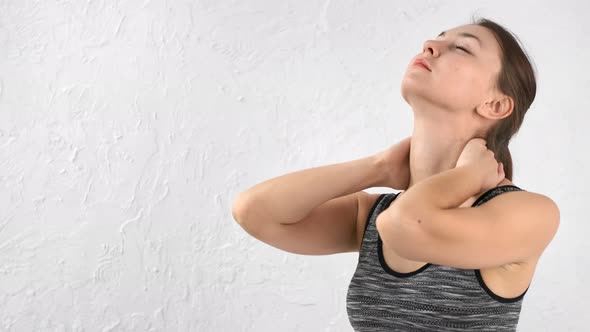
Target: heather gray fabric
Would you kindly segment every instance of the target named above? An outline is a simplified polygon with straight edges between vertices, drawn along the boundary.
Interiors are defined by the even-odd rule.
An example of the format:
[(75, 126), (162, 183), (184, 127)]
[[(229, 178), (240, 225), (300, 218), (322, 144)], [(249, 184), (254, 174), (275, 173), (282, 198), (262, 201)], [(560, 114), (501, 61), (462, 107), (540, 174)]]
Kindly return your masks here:
[[(377, 215), (387, 208), (399, 193), (388, 193), (381, 195), (370, 211), (364, 233), (357, 267), (348, 289), (346, 303), (349, 320), (355, 331), (516, 331), (521, 308), (522, 300), (528, 289), (519, 296), (511, 299), (500, 297), (486, 287), (479, 270), (455, 268), (428, 263), (414, 272), (400, 273), (392, 270), (384, 261), (382, 250), (382, 242), (375, 225)], [(481, 195), (474, 203), (472, 207), (485, 203), (497, 195), (510, 191), (523, 190), (515, 186), (508, 185), (493, 188)]]

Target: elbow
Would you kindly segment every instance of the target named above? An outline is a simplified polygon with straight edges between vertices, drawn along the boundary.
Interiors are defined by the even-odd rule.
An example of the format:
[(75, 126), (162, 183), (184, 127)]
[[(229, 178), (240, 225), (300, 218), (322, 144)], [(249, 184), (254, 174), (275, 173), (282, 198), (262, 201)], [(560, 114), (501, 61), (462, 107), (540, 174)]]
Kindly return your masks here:
[(379, 214), (376, 219), (376, 221), (380, 221), (383, 223), (391, 223), (400, 221), (402, 217), (404, 214), (399, 207), (400, 206), (394, 205), (396, 206), (391, 206), (386, 209)]
[(393, 231), (402, 219), (402, 215), (399, 209), (391, 207), (387, 209), (378, 215), (376, 219), (376, 227), (378, 232), (382, 239), (389, 239), (394, 232), (397, 236), (400, 231)]
[(247, 197), (242, 195), (243, 194), (239, 194), (233, 202), (231, 209), (233, 219), (240, 224), (244, 223), (245, 221), (246, 217), (246, 212), (248, 208), (248, 201)]
[(376, 227), (382, 242), (387, 244), (387, 247), (396, 252), (396, 254), (406, 259), (415, 260), (411, 251), (412, 245), (412, 231), (404, 223), (402, 215), (398, 210), (391, 211), (387, 210), (387, 213), (381, 213), (376, 219)]
[(233, 219), (237, 222), (240, 223), (241, 217), (242, 213), (243, 215), (242, 208), (237, 202), (235, 202), (233, 203), (231, 211)]

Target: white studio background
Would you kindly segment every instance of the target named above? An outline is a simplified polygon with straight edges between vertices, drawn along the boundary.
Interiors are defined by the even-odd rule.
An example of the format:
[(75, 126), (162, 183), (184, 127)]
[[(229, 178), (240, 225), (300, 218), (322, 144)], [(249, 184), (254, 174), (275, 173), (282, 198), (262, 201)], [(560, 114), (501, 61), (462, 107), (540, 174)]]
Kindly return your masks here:
[[(549, 196), (561, 207), (561, 228), (539, 262), (533, 282), (524, 300), (518, 331), (586, 331), (590, 291), (586, 283), (590, 275), (588, 207), (590, 120), (590, 26), (588, 1), (252, 1), (42, 1), (0, 0), (0, 331), (352, 331), (346, 312), (346, 291), (358, 260), (358, 253), (310, 257), (286, 253), (250, 237), (232, 218), (231, 205), (237, 194), (259, 182), (297, 170), (352, 160), (373, 154), (412, 134), (412, 111), (400, 96), (400, 81), (411, 59), (420, 52), (424, 41), (447, 29), (469, 23), (472, 15), (492, 19), (516, 33), (537, 68), (537, 96), (522, 127), (510, 144), (514, 162), (514, 182), (521, 188)], [(391, 192), (391, 188), (370, 188), (368, 192)]]

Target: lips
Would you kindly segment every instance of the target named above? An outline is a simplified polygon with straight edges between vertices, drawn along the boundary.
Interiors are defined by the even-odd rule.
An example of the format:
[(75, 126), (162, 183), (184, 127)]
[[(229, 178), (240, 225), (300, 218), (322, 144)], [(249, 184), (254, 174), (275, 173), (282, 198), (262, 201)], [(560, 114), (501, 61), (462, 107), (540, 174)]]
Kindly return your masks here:
[(430, 66), (427, 61), (421, 58), (417, 58), (413, 63), (415, 65), (421, 65), (425, 67), (430, 71), (432, 71)]

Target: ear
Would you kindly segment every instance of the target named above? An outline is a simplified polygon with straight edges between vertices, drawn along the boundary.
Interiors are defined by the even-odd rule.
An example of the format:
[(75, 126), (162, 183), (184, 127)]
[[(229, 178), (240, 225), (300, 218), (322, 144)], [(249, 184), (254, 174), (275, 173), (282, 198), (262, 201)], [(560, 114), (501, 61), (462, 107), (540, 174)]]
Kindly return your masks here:
[(502, 95), (502, 97), (498, 99), (494, 100), (490, 102), (490, 111), (489, 115), (496, 119), (500, 119), (508, 117), (513, 111), (514, 104), (513, 100), (510, 96)]
[(498, 120), (507, 117), (512, 113), (514, 105), (513, 100), (511, 97), (502, 94), (499, 98), (491, 100), (477, 106), (475, 111), (483, 117), (491, 119), (496, 119)]

